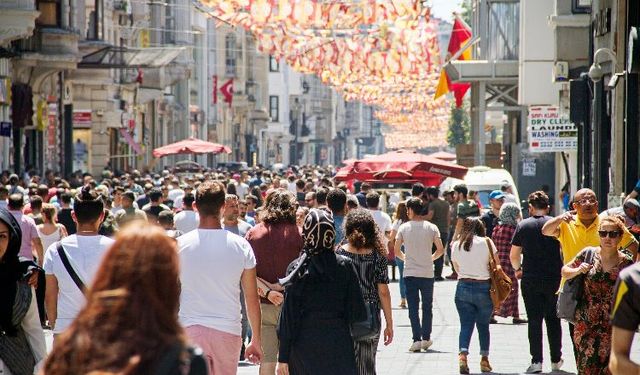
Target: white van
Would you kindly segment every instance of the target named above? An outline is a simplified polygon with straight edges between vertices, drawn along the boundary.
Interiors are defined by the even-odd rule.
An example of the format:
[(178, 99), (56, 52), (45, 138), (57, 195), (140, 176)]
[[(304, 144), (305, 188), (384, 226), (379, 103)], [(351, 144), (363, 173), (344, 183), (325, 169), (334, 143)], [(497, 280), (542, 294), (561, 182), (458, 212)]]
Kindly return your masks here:
[(478, 197), (484, 209), (490, 207), (489, 194), (494, 190), (500, 190), (503, 183), (508, 183), (512, 186), (512, 190), (515, 197), (517, 205), (521, 208), (520, 198), (512, 176), (506, 169), (494, 169), (484, 166), (470, 167), (464, 179), (446, 178), (440, 186), (440, 191), (450, 190), (456, 185), (462, 183), (466, 184), (467, 188), (478, 192)]

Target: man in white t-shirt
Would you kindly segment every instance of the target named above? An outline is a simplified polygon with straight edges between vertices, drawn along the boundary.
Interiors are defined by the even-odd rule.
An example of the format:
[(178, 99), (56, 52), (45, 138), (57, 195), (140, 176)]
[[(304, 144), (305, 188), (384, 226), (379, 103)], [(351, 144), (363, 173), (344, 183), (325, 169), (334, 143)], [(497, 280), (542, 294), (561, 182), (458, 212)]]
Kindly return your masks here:
[[(404, 269), (404, 275), (408, 307), (413, 339), (413, 343), (409, 350), (415, 352), (428, 349), (433, 343), (431, 339), (432, 325), (432, 309), (434, 278), (434, 261), (444, 255), (444, 249), (437, 226), (421, 218), (423, 207), (422, 199), (414, 197), (408, 200), (406, 204), (409, 221), (401, 225), (398, 230), (394, 247), (396, 256), (405, 262)], [(422, 301), (422, 321), (420, 321), (418, 309)], [(432, 255), (432, 247), (435, 243), (436, 251)], [(404, 255), (400, 250), (404, 244)]]
[(223, 229), (221, 223), (222, 211), (225, 205), (225, 187), (218, 181), (206, 181), (198, 186), (195, 199), (195, 204), (200, 215), (200, 222), (198, 228), (178, 238), (179, 253), (181, 264), (181, 296), (179, 317), (191, 341), (202, 348), (209, 364), (210, 371), (214, 374), (236, 374), (242, 343), (240, 286), (244, 293), (247, 314), (252, 331), (252, 338), (245, 351), (245, 358), (254, 363), (259, 363), (262, 357), (260, 324), (261, 320), (260, 303), (257, 292), (256, 261), (252, 248), (245, 239)]
[(174, 222), (175, 228), (183, 233), (187, 233), (198, 228), (199, 222), (199, 217), (198, 213), (194, 211), (193, 206), (195, 199), (194, 194), (188, 193), (182, 198), (183, 204), (183, 209), (174, 216)]
[[(104, 254), (114, 241), (113, 239), (97, 234), (104, 215), (104, 208), (103, 203), (98, 194), (86, 187), (76, 197), (72, 216), (77, 225), (77, 234), (66, 237), (60, 241), (70, 265), (84, 285), (88, 287), (96, 274)], [(82, 290), (74, 281), (62, 262), (58, 247), (58, 241), (47, 249), (44, 258), (44, 266), (46, 282), (46, 290), (45, 303), (49, 322), (54, 334), (59, 334), (68, 328), (84, 305), (86, 300)]]
[(379, 207), (380, 197), (378, 193), (371, 191), (366, 196), (366, 202), (367, 206), (371, 213), (380, 233), (381, 238), (380, 238), (384, 248), (386, 251), (388, 244), (392, 227), (392, 222), (390, 216), (386, 213), (380, 210)]

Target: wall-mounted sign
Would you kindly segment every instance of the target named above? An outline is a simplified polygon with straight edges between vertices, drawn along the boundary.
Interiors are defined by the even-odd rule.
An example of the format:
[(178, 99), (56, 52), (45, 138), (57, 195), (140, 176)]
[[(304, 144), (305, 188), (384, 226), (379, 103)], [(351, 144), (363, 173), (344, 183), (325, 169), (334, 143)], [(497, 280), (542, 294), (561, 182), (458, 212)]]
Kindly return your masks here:
[(73, 126), (76, 128), (90, 128), (92, 124), (92, 110), (73, 110)]
[(578, 132), (577, 128), (574, 124), (570, 122), (568, 114), (561, 114), (558, 107), (550, 106), (534, 106), (529, 108), (528, 125), (530, 152), (549, 152), (572, 151), (577, 150)]
[(11, 130), (12, 126), (11, 122), (2, 121), (1, 123), (0, 121), (0, 136), (5, 137), (11, 137)]

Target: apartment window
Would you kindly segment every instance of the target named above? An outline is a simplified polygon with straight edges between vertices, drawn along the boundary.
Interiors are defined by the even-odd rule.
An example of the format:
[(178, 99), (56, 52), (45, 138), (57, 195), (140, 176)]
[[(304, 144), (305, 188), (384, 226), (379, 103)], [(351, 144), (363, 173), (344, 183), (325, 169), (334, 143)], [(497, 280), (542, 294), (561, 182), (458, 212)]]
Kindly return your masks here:
[(278, 122), (279, 120), (279, 97), (277, 96), (270, 96), (269, 99), (269, 114), (272, 122)]
[(279, 64), (278, 60), (274, 57), (273, 56), (269, 56), (269, 68), (270, 72), (278, 72), (279, 70)]
[(36, 20), (36, 24), (40, 26), (51, 27), (59, 27), (61, 18), (60, 9), (60, 0), (37, 0), (36, 4), (37, 10), (41, 13)]
[(86, 14), (86, 39), (91, 40), (104, 40), (104, 0), (86, 0), (86, 6), (85, 10)]
[(237, 55), (237, 39), (235, 33), (228, 33), (225, 38), (225, 72), (226, 76), (236, 77)]

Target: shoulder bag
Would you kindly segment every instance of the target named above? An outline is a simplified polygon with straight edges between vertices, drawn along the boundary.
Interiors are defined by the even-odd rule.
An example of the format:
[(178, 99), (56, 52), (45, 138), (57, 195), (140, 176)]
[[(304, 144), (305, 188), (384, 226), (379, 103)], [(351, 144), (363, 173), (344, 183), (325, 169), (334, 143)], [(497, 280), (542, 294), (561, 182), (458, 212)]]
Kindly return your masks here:
[[(573, 323), (575, 320), (575, 316), (577, 305), (583, 295), (585, 274), (580, 274), (573, 278), (565, 281), (558, 295), (556, 310), (558, 318), (567, 320), (569, 322)], [(585, 254), (584, 263), (592, 263), (595, 251), (595, 248), (588, 248), (584, 250)]]
[(491, 283), (490, 292), (491, 299), (493, 303), (494, 309), (498, 309), (504, 301), (509, 296), (512, 286), (512, 282), (510, 278), (502, 269), (500, 265), (495, 262), (494, 254), (492, 250), (493, 248), (488, 237), (487, 236), (486, 241), (489, 253), (489, 270)]
[(159, 361), (156, 367), (155, 375), (207, 375), (207, 366), (203, 351), (199, 347), (186, 346), (181, 343), (176, 343), (169, 348)]
[(61, 243), (62, 242), (58, 242), (57, 247), (58, 252), (60, 256), (62, 262), (66, 270), (78, 288), (79, 288), (83, 295), (86, 295), (86, 287), (85, 285), (71, 265), (65, 250)]
[[(358, 322), (354, 322), (350, 324), (350, 329), (351, 335), (354, 341), (367, 341), (372, 339), (379, 335), (381, 327), (380, 314), (380, 309), (378, 303), (374, 302), (365, 301), (367, 316), (365, 320)], [(375, 263), (379, 255), (374, 249), (374, 263)]]

